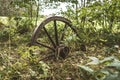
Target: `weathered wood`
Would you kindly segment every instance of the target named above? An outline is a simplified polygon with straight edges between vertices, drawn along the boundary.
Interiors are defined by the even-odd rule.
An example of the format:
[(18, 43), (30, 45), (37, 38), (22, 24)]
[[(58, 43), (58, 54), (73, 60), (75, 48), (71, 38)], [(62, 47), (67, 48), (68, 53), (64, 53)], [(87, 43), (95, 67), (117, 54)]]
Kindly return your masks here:
[[(65, 46), (64, 44), (62, 47), (58, 38), (59, 37), (58, 34), (57, 21), (63, 22), (65, 24), (64, 29), (63, 27), (63, 33), (59, 33), (61, 34), (60, 40), (63, 40), (65, 33), (64, 32), (65, 32), (67, 27), (70, 27), (72, 31), (76, 33), (78, 35), (74, 26), (72, 26), (72, 22), (69, 20), (63, 17), (57, 16), (52, 16), (54, 17), (50, 17), (46, 19), (42, 22), (41, 23), (38, 27), (36, 27), (32, 35), (31, 39), (31, 43), (32, 45), (41, 46), (45, 47), (53, 51), (54, 53), (55, 51), (55, 55), (59, 54), (60, 57), (64, 58), (68, 55), (69, 51), (69, 47)], [(40, 30), (43, 29), (47, 36), (53, 47), (51, 47), (48, 45), (41, 43), (43, 42), (38, 42), (37, 40), (38, 36), (39, 38)], [(53, 40), (53, 39), (50, 35), (50, 33), (48, 33), (47, 29), (44, 27), (49, 23), (53, 21), (54, 22), (53, 26), (54, 30), (55, 40)]]

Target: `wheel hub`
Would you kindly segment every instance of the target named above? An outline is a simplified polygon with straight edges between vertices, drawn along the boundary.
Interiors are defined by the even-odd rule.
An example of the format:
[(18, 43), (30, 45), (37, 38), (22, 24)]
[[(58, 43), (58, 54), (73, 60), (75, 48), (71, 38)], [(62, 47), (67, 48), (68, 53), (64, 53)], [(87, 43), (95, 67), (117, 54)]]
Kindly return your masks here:
[(65, 58), (66, 58), (69, 53), (69, 47), (65, 46), (61, 46), (57, 47), (56, 51), (57, 49), (56, 54), (57, 54), (56, 57), (59, 57), (64, 59)]

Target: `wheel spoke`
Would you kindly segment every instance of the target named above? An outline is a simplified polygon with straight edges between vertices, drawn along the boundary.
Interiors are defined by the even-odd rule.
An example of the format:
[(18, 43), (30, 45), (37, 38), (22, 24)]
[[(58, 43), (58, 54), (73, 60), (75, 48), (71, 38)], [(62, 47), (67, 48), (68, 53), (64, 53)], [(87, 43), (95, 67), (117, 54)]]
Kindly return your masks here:
[(56, 51), (54, 49), (48, 46), (37, 41), (33, 44), (37, 46), (38, 46), (42, 45), (41, 46), (48, 48), (53, 51)]
[(43, 28), (44, 30), (52, 44), (55, 49), (56, 47), (56, 46), (54, 42), (50, 36), (48, 32), (44, 26)]
[(56, 45), (59, 46), (58, 35), (57, 25), (56, 20), (54, 20), (54, 24), (55, 36)]
[[(59, 51), (58, 47), (59, 49), (59, 46), (61, 50), (63, 46), (63, 48), (65, 48), (65, 46), (66, 46), (64, 42), (65, 38), (67, 38), (67, 36), (70, 37), (67, 35), (71, 34), (70, 35), (73, 33), (76, 33), (77, 36), (79, 36), (77, 32), (77, 31), (74, 26), (73, 26), (71, 21), (63, 17), (57, 16), (52, 16), (54, 17), (50, 17), (46, 19), (42, 22), (41, 23), (34, 31), (32, 35), (32, 37), (31, 41), (33, 45), (40, 46), (41, 48), (41, 46), (46, 48), (54, 52), (55, 53), (56, 53), (60, 52), (61, 53), (59, 54), (64, 53), (60, 51), (65, 51), (63, 50), (65, 49)], [(53, 29), (53, 33), (49, 33), (51, 32), (47, 29), (50, 28), (51, 28), (52, 31)], [(60, 31), (59, 32), (59, 28), (60, 26), (58, 24), (59, 21), (61, 25)], [(51, 27), (49, 27), (49, 23), (50, 24), (53, 23), (53, 26)], [(43, 30), (43, 32), (41, 31), (39, 30)], [(45, 38), (44, 36), (45, 34)], [(44, 38), (44, 42), (43, 40)], [(40, 34), (42, 35), (39, 35)]]
[(76, 29), (75, 30), (75, 26), (70, 26), (71, 28), (78, 38), (80, 38), (80, 37)]
[(65, 33), (66, 27), (67, 29), (67, 25), (66, 23), (62, 31), (62, 35), (60, 39), (62, 41), (63, 41)]

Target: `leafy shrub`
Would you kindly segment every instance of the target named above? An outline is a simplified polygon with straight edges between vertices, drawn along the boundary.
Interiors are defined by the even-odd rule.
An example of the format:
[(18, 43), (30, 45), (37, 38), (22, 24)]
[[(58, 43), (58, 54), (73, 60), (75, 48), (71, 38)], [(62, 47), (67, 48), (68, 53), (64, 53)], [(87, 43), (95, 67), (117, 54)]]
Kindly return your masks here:
[(18, 22), (16, 30), (16, 32), (20, 34), (24, 34), (32, 31), (33, 24), (31, 20), (29, 19), (20, 19)]
[[(119, 80), (120, 78), (120, 62), (116, 57), (113, 56), (107, 57), (102, 60), (97, 59), (99, 58), (93, 57), (88, 57), (93, 61), (88, 63), (87, 64), (86, 66), (80, 65), (77, 66), (79, 67), (81, 72), (82, 72), (83, 75), (82, 76), (86, 79), (85, 77), (87, 76), (87, 80), (89, 77), (89, 79), (98, 80)], [(91, 69), (93, 68), (88, 67), (88, 65), (95, 65), (96, 67), (96, 69)], [(88, 74), (83, 74), (86, 73)]]
[(8, 28), (4, 28), (4, 29), (0, 31), (0, 41), (3, 42), (7, 41), (11, 38), (13, 37), (14, 33), (14, 29)]
[[(40, 56), (39, 58), (40, 55), (37, 55), (33, 53), (30, 53), (29, 50), (35, 50), (39, 48), (37, 47), (29, 47), (31, 48), (22, 45), (22, 46), (17, 47), (17, 50), (14, 50), (14, 49), (10, 52), (9, 50), (5, 49), (3, 50), (5, 51), (0, 51), (0, 61), (1, 59), (0, 64), (0, 80), (41, 80), (41, 79), (45, 80), (45, 78), (46, 78), (50, 75), (48, 75), (50, 67), (44, 62), (39, 60)], [(11, 53), (13, 52), (16, 51), (14, 55), (14, 52), (12, 55)], [(33, 54), (35, 55), (30, 55)], [(8, 55), (9, 54), (11, 55)]]

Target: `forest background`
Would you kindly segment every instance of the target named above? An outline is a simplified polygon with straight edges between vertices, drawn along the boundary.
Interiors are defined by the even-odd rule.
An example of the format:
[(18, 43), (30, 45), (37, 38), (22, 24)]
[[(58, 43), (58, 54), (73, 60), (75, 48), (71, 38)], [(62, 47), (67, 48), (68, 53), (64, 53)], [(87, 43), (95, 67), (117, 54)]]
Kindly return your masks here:
[[(119, 80), (120, 78), (120, 22), (120, 0), (0, 0), (0, 80)], [(48, 55), (47, 51), (42, 47), (34, 46), (29, 47), (28, 45), (30, 42), (31, 35), (32, 35), (34, 30), (42, 21), (48, 17), (53, 16), (57, 16), (55, 15), (64, 17), (72, 21), (72, 24), (75, 25), (75, 26), (80, 37), (79, 40), (76, 36), (72, 35), (68, 36), (67, 40), (64, 43), (71, 47), (71, 49), (70, 53), (66, 59), (62, 60), (54, 61), (52, 58), (46, 61), (47, 60), (40, 60), (43, 58), (43, 54), (45, 54), (44, 56)], [(45, 11), (53, 9), (53, 13), (46, 15)], [(84, 45), (85, 49), (86, 50), (81, 50), (81, 45)], [(65, 5), (64, 8), (59, 6), (61, 5)], [(51, 28), (49, 31), (52, 32)]]

